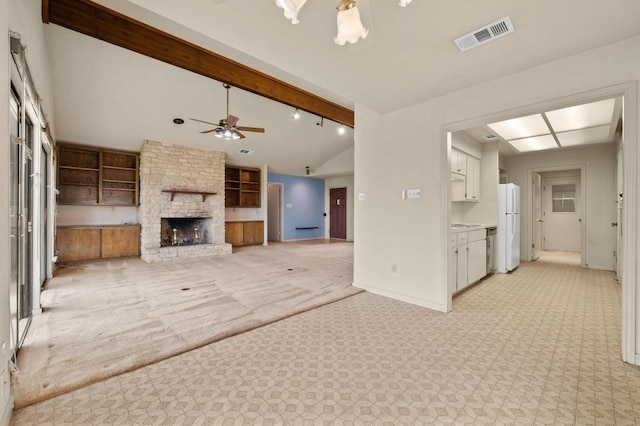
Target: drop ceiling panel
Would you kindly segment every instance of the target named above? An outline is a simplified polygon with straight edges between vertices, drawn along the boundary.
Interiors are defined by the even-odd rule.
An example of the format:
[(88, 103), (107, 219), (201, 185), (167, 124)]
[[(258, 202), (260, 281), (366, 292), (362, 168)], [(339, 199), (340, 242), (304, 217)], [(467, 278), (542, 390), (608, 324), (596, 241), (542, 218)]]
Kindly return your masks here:
[(615, 98), (605, 100), (546, 112), (546, 115), (551, 125), (556, 132), (561, 132), (605, 125), (611, 123), (615, 104)]
[(535, 114), (533, 115), (507, 120), (499, 122), (488, 124), (491, 129), (504, 139), (508, 140), (526, 138), (551, 133), (541, 114)]
[(517, 151), (521, 152), (525, 152), (545, 150), (559, 148), (555, 140), (552, 135), (544, 135), (540, 136), (507, 141), (508, 143), (514, 147)]
[(567, 147), (599, 143), (610, 142), (610, 125), (601, 126), (566, 132), (559, 133), (556, 135), (562, 147)]

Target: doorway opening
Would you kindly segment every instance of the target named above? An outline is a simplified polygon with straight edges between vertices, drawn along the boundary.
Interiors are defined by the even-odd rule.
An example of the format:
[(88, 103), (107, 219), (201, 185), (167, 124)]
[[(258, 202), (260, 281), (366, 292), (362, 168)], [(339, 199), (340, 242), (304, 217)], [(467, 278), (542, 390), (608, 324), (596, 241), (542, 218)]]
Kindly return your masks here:
[(585, 239), (586, 227), (586, 200), (583, 182), (584, 166), (566, 168), (558, 167), (551, 169), (538, 169), (530, 171), (532, 188), (531, 193), (531, 204), (532, 208), (530, 225), (532, 242), (528, 257), (533, 261), (541, 259), (541, 252), (550, 251), (572, 253), (582, 267), (586, 267)]
[(283, 185), (278, 183), (267, 183), (267, 227), (268, 241), (277, 242), (282, 242), (283, 217), (283, 199), (282, 195), (283, 191)]

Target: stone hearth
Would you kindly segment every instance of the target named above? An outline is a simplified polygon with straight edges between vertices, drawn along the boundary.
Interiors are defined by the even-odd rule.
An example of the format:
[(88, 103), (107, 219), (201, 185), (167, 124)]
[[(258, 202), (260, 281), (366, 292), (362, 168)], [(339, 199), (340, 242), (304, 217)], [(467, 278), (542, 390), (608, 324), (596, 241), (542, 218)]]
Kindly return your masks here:
[[(147, 141), (142, 146), (140, 157), (140, 207), (138, 211), (138, 218), (141, 225), (141, 258), (147, 262), (160, 262), (183, 258), (201, 257), (231, 254), (231, 245), (225, 243), (224, 177), (225, 173), (225, 156), (222, 152), (202, 150), (178, 145)], [(182, 244), (170, 244), (175, 226), (168, 224), (175, 219), (194, 221), (179, 235), (175, 236)], [(204, 197), (200, 194), (182, 193), (170, 194), (166, 190), (202, 191), (217, 193)], [(200, 242), (194, 243), (196, 225), (198, 229)]]

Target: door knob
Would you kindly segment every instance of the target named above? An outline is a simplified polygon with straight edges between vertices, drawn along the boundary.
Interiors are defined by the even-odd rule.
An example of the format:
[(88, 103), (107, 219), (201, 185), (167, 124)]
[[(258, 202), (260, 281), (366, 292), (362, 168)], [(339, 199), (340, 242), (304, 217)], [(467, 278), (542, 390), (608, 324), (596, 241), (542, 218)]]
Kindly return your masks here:
[(543, 223), (545, 221), (542, 219), (537, 219), (537, 222)]
[(618, 223), (617, 222), (613, 222), (612, 221), (611, 226), (614, 227), (618, 226)]

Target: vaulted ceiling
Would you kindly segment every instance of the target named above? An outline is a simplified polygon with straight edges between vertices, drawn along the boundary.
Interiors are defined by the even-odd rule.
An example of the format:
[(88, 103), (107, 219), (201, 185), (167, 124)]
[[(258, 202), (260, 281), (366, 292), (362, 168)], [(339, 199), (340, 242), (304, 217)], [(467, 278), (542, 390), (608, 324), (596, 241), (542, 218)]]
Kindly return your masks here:
[[(318, 0), (308, 0), (298, 17), (301, 23), (292, 25), (273, 1), (237, 0), (99, 0), (102, 5), (298, 87), (348, 109), (360, 104), (385, 114), (451, 92), (640, 34), (640, 1), (618, 0), (615, 7), (599, 0), (543, 0), (532, 2), (456, 0), (436, 1), (415, 0), (405, 8), (398, 6), (398, 0), (357, 0), (364, 24), (371, 30), (368, 38), (353, 45), (335, 46), (336, 12), (334, 3)], [(267, 128), (265, 134), (248, 134), (246, 139), (234, 142), (217, 140), (211, 136), (198, 133), (208, 126), (187, 119), (191, 117), (216, 122), (226, 115), (225, 91), (221, 83), (52, 24), (49, 28), (56, 114), (56, 136), (58, 140), (136, 150), (145, 139), (218, 149), (227, 152), (229, 162), (247, 165), (267, 165), (275, 172), (303, 175), (306, 165), (313, 169), (353, 146), (353, 130), (339, 136), (336, 123), (304, 111), (299, 121), (290, 120), (293, 108), (236, 88), (230, 92), (230, 112), (240, 118), (239, 125)], [(505, 16), (510, 16), (516, 32), (461, 53), (451, 40)], [(236, 154), (241, 147), (256, 151), (251, 157)], [(187, 120), (182, 126), (171, 122), (175, 116)], [(472, 99), (468, 102), (481, 103), (482, 99)]]

